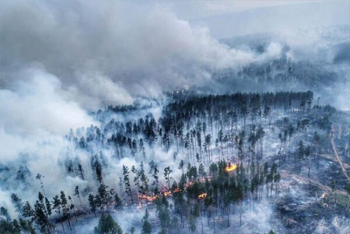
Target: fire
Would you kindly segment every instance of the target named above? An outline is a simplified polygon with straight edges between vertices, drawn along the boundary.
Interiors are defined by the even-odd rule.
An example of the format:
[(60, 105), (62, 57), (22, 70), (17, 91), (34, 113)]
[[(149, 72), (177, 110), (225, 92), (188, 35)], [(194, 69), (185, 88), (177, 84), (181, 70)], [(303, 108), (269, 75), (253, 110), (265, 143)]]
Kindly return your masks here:
[[(162, 196), (162, 195), (166, 197), (172, 196), (173, 194), (181, 192), (183, 190), (180, 188), (175, 188), (172, 192), (169, 188), (165, 187), (158, 193), (160, 194), (154, 194), (149, 196), (144, 194), (139, 194), (138, 197), (139, 200), (147, 201), (148, 204), (150, 204)], [(204, 183), (206, 179), (210, 180), (211, 178), (212, 177), (208, 176), (207, 177), (199, 179), (198, 181), (202, 183)], [(185, 188), (187, 188), (193, 185), (195, 183), (192, 181), (190, 181), (185, 184)], [(203, 199), (207, 197), (207, 193), (203, 193), (198, 196), (198, 199)], [(236, 169), (236, 165), (232, 165), (235, 167)], [(231, 164), (230, 167), (232, 167)], [(233, 168), (232, 170), (234, 170)]]
[(149, 196), (141, 194), (138, 195), (139, 199), (146, 200), (149, 202), (152, 202), (158, 198), (158, 196), (157, 195)]
[(225, 170), (226, 172), (230, 172), (235, 170), (236, 168), (237, 170), (237, 165), (235, 164), (230, 164), (230, 163), (226, 166)]
[(199, 195), (198, 198), (199, 199), (203, 199), (207, 197), (207, 193), (203, 193)]
[(163, 193), (165, 197), (171, 196), (171, 194), (172, 196), (171, 191), (166, 191)]
[(154, 201), (159, 198), (160, 198), (160, 195), (164, 195), (166, 197), (172, 196), (173, 193), (177, 193), (183, 191), (179, 188), (176, 188), (173, 192), (169, 190), (166, 188), (164, 188), (159, 194), (155, 194), (150, 196), (143, 194), (139, 194), (138, 197), (140, 200), (145, 200), (149, 202), (150, 203)]
[(179, 188), (176, 188), (174, 191), (174, 193), (177, 193), (183, 191)]
[(326, 193), (324, 193), (321, 195), (321, 199), (324, 199), (326, 197)]

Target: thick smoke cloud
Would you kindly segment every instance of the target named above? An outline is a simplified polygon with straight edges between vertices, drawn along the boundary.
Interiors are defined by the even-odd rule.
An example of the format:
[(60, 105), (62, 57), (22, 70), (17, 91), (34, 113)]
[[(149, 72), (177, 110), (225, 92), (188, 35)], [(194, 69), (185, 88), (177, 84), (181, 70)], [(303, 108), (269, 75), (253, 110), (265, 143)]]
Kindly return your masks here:
[(95, 109), (108, 104), (131, 104), (135, 95), (157, 95), (165, 90), (179, 88), (186, 88), (193, 85), (197, 85), (209, 79), (211, 72), (217, 69), (243, 65), (256, 60), (256, 55), (249, 51), (231, 49), (211, 37), (208, 30), (204, 28), (192, 28), (188, 22), (180, 20), (165, 8), (151, 4), (147, 6), (136, 2), (132, 3), (104, 1), (79, 1), (62, 3), (58, 1), (29, 1), (17, 0), (3, 3), (0, 21), (2, 55), (0, 65), (3, 72), (1, 77), (0, 84), (6, 87), (19, 78), (17, 71), (32, 66), (34, 62), (41, 64), (46, 71), (59, 79), (69, 98), (89, 109)]
[(25, 77), (25, 79), (17, 79), (10, 89), (0, 89), (0, 99), (3, 100), (0, 104), (0, 128), (7, 132), (23, 135), (27, 135), (37, 131), (46, 130), (52, 133), (65, 134), (71, 128), (76, 128), (88, 125), (93, 122), (84, 110), (81, 109), (77, 103), (65, 99), (62, 90), (60, 81), (56, 77), (41, 70), (37, 70), (31, 69), (16, 75), (20, 77)]
[[(82, 183), (72, 177), (64, 176), (63, 170), (66, 158), (78, 158), (85, 168), (89, 168), (89, 155), (76, 151), (62, 137), (69, 129), (96, 124), (87, 113), (87, 110), (100, 108), (110, 104), (131, 104), (137, 95), (155, 96), (168, 89), (185, 88), (210, 79), (210, 72), (220, 68), (243, 65), (257, 59), (255, 54), (248, 51), (233, 50), (212, 38), (207, 30), (202, 28), (192, 28), (188, 22), (179, 20), (175, 15), (160, 7), (139, 5), (137, 3), (89, 1), (62, 2), (58, 1), (32, 1), (16, 0), (3, 3), (0, 12), (1, 55), (0, 60), (0, 132), (1, 166), (8, 167), (12, 175), (1, 174), (0, 179), (7, 182), (0, 187), (2, 200), (14, 215), (13, 209), (9, 205), (10, 192), (19, 192), (32, 201), (40, 189), (38, 181), (30, 182), (31, 189), (17, 188), (14, 176), (19, 164), (28, 166), (34, 177), (38, 172), (44, 175), (47, 195), (52, 196), (58, 192), (57, 188), (69, 191), (76, 185)], [(138, 162), (122, 162), (115, 167), (120, 173), (122, 164), (137, 166)], [(166, 159), (172, 156), (160, 154), (159, 157)], [(115, 182), (118, 176), (108, 178)], [(112, 157), (107, 150), (107, 158)], [(157, 160), (163, 168), (162, 160)]]
[[(40, 190), (39, 184), (33, 179), (37, 173), (43, 173), (48, 184), (47, 192), (55, 191), (57, 185), (63, 187), (67, 185), (79, 184), (80, 181), (73, 181), (73, 178), (60, 178), (59, 175), (65, 174), (61, 167), (55, 166), (65, 159), (65, 154), (68, 150), (69, 144), (63, 139), (63, 135), (67, 133), (71, 127), (75, 129), (82, 126), (86, 126), (97, 123), (77, 103), (66, 98), (60, 80), (56, 77), (46, 72), (41, 68), (34, 68), (16, 73), (18, 78), (5, 89), (0, 89), (0, 182), (0, 205), (8, 207), (13, 218), (16, 214), (10, 205), (10, 191), (22, 194), (28, 198), (34, 198), (36, 191)], [(25, 165), (31, 171), (32, 176), (29, 182), (31, 189), (25, 188), (15, 180), (16, 173), (20, 165)], [(70, 153), (75, 152), (71, 149)], [(79, 155), (78, 151), (75, 155)]]

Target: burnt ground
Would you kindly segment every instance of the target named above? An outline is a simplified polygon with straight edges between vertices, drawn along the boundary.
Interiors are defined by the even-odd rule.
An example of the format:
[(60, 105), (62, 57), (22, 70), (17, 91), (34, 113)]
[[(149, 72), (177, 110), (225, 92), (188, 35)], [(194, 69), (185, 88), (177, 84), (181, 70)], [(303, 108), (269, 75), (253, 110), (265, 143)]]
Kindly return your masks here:
[[(275, 217), (281, 221), (282, 226), (277, 229), (278, 233), (303, 233), (307, 234), (312, 233), (350, 233), (350, 217), (349, 206), (350, 200), (348, 195), (344, 190), (347, 180), (343, 174), (340, 166), (338, 162), (332, 154), (321, 154), (317, 164), (311, 164), (310, 175), (308, 175), (308, 161), (303, 161), (300, 173), (299, 171), (299, 164), (288, 161), (287, 163), (281, 165), (281, 172), (283, 180), (281, 182), (281, 194), (275, 203)], [(336, 191), (332, 190), (331, 186), (332, 180), (337, 180)], [(345, 168), (349, 168), (348, 164), (344, 163)]]

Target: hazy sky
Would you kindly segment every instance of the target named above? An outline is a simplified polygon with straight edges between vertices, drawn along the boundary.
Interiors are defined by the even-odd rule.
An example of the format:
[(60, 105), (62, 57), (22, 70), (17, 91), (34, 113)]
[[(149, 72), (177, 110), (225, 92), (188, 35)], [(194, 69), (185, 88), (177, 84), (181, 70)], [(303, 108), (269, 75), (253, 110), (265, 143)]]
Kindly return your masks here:
[(190, 1), (182, 0), (177, 1), (154, 1), (159, 4), (163, 4), (173, 10), (181, 19), (191, 20), (199, 18), (217, 15), (238, 12), (257, 8), (279, 6), (283, 5), (298, 4), (313, 2), (317, 1), (293, 1), (275, 0), (271, 1), (265, 0), (246, 1), (238, 0), (239, 1), (231, 0), (188, 0)]
[(206, 1), (204, 2), (198, 2), (204, 8), (196, 13), (195, 7), (190, 8), (193, 14), (189, 13), (192, 17), (188, 19), (194, 26), (209, 27), (212, 37), (219, 38), (225, 38), (250, 34), (269, 32), (290, 33), (300, 29), (307, 29), (319, 27), (326, 27), (334, 25), (338, 25), (349, 24), (350, 20), (350, 1)]

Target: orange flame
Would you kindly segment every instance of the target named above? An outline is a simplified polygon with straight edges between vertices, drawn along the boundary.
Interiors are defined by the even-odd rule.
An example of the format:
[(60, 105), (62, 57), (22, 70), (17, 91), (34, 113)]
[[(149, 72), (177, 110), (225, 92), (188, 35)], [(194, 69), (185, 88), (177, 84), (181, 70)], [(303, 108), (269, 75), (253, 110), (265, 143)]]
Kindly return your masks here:
[(199, 195), (198, 198), (199, 199), (203, 199), (207, 197), (207, 193), (203, 193)]
[(171, 191), (166, 191), (163, 193), (165, 197), (171, 196), (171, 194), (172, 196)]
[(138, 195), (139, 199), (146, 200), (150, 202), (152, 202), (158, 198), (158, 196), (157, 195), (149, 196), (141, 194)]
[(176, 188), (174, 191), (174, 193), (177, 193), (183, 191), (179, 188)]
[(237, 170), (237, 165), (235, 164), (230, 164), (230, 163), (226, 166), (225, 170), (226, 172), (230, 172), (235, 170), (236, 168)]
[[(143, 194), (139, 194), (138, 196), (139, 200), (143, 200), (148, 202), (148, 204), (150, 204), (157, 199), (161, 197), (161, 195), (164, 195), (166, 197), (172, 196), (175, 193), (181, 192), (183, 190), (180, 188), (175, 188), (172, 192), (169, 188), (165, 187), (159, 192), (161, 193), (157, 194), (154, 194), (150, 196)], [(185, 185), (186, 189), (187, 188), (193, 185), (195, 183), (191, 181), (187, 182)], [(207, 194), (205, 193), (198, 195), (198, 199), (202, 199), (206, 198)], [(207, 177), (199, 179), (199, 182), (204, 183), (206, 178), (207, 179), (210, 180), (211, 178), (212, 177), (208, 176)], [(235, 164), (234, 166), (236, 166)]]

